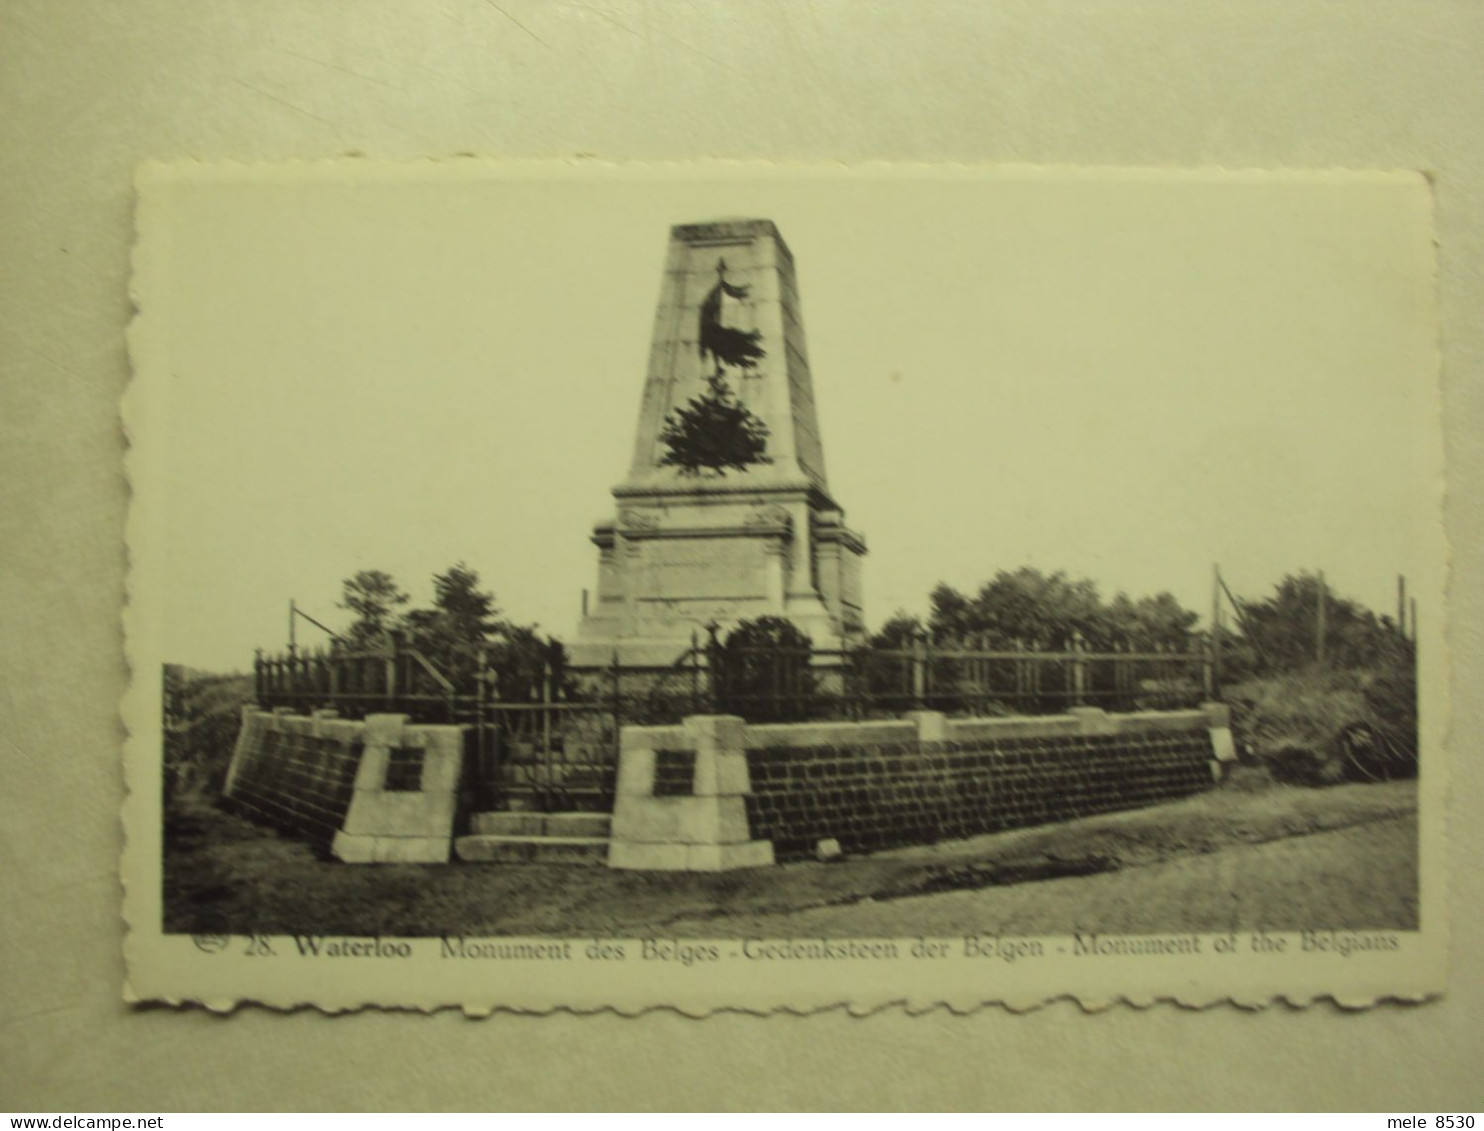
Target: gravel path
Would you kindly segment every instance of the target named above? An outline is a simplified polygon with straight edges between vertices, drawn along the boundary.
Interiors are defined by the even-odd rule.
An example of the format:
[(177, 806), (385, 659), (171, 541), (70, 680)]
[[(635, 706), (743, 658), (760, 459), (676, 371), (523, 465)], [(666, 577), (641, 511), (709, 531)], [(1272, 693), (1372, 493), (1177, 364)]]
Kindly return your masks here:
[(1239, 846), (1106, 874), (810, 909), (778, 915), (742, 915), (671, 923), (667, 929), (674, 934), (713, 937), (839, 937), (986, 934), (1030, 936), (1067, 934), (1077, 930), (1116, 934), (1164, 933), (1181, 931), (1416, 928), (1417, 920), (1417, 824), (1414, 816), (1399, 816), (1353, 827), (1257, 845)]

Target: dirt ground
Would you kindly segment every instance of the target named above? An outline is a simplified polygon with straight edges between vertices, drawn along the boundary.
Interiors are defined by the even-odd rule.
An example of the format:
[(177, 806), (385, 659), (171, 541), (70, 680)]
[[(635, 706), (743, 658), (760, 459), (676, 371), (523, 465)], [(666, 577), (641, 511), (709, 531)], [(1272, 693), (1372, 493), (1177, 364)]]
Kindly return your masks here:
[(878, 936), (988, 934), (1007, 936), (1059, 935), (1080, 931), (1113, 934), (1147, 934), (1185, 931), (1416, 928), (1416, 818), (1397, 818), (1265, 844), (1234, 847), (1110, 873), (887, 900), (865, 899), (847, 906), (810, 909), (783, 915), (730, 915), (695, 924), (695, 933), (725, 937)]
[(203, 805), (185, 811), (173, 823), (164, 876), (165, 930), (284, 934), (405, 935), (721, 936), (1039, 934), (1286, 929), (1407, 929), (1417, 926), (1416, 783), (1392, 782), (1317, 789), (1278, 786), (1254, 791), (1221, 789), (1163, 806), (822, 864), (811, 862), (716, 875), (619, 872), (599, 867), (485, 864), (350, 866), (318, 857), (309, 847)]

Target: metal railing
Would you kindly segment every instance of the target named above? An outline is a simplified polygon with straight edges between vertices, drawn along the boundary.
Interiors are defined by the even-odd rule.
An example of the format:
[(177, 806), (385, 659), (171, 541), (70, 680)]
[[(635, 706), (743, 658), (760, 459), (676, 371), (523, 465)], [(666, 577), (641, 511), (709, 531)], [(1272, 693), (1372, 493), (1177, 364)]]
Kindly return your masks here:
[(720, 709), (750, 718), (865, 718), (897, 715), (907, 710), (926, 709), (967, 716), (1059, 713), (1073, 706), (1097, 706), (1116, 712), (1186, 707), (1218, 696), (1211, 658), (1203, 652), (1165, 651), (1096, 651), (1077, 645), (1064, 650), (978, 648), (919, 639), (897, 650), (861, 647), (835, 651), (786, 650), (718, 647), (708, 653), (712, 699)]
[(1120, 712), (1181, 707), (1220, 697), (1211, 655), (1204, 651), (1148, 650), (1094, 651), (1076, 640), (1066, 649), (972, 647), (920, 637), (899, 648), (850, 647), (843, 649), (727, 645), (714, 637), (696, 641), (669, 666), (639, 667), (620, 666), (617, 655), (604, 667), (573, 668), (552, 659), (531, 660), (521, 678), (502, 677), (483, 653), (462, 681), (446, 673), (421, 652), (394, 636), (380, 649), (355, 651), (341, 647), (256, 656), (255, 691), (260, 706), (299, 709), (332, 708), (352, 717), (375, 711), (398, 711), (425, 721), (457, 721), (480, 716), (495, 708), (552, 713), (604, 711), (620, 722), (666, 724), (691, 713), (730, 712), (755, 721), (875, 717), (924, 708), (962, 715), (1045, 714), (1084, 704)]
[(1079, 646), (1052, 651), (1023, 648), (1000, 650), (938, 644), (922, 636), (895, 650), (860, 646), (833, 651), (799, 647), (727, 645), (712, 632), (665, 666), (625, 667), (616, 655), (604, 668), (570, 668), (553, 651), (499, 671), (482, 649), (459, 680), (395, 634), (378, 649), (333, 648), (257, 655), (253, 679), (258, 705), (304, 712), (330, 708), (351, 719), (375, 712), (405, 713), (420, 722), (468, 725), (468, 788), (472, 808), (601, 809), (612, 803), (620, 733), (624, 724), (670, 725), (691, 714), (734, 713), (754, 722), (886, 718), (917, 708), (959, 715), (1048, 714), (1085, 704), (1123, 711), (1185, 707), (1218, 695), (1210, 657), (1203, 653), (1160, 651), (1095, 652)]

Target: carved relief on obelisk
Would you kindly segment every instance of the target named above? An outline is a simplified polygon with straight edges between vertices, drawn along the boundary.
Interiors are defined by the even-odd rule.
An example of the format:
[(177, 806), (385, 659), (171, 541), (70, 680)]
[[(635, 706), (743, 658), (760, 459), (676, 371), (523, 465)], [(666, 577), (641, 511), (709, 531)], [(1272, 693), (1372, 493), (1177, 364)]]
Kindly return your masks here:
[(669, 664), (710, 624), (725, 630), (739, 621), (767, 615), (785, 617), (811, 636), (817, 649), (836, 648), (863, 632), (859, 577), (865, 542), (844, 526), (843, 514), (828, 493), (792, 255), (771, 221), (752, 219), (681, 225), (672, 229), (631, 465), (626, 479), (614, 489), (619, 515), (594, 529), (600, 559), (597, 598), (584, 617), (572, 655), (577, 665), (608, 664), (616, 653), (624, 665)]

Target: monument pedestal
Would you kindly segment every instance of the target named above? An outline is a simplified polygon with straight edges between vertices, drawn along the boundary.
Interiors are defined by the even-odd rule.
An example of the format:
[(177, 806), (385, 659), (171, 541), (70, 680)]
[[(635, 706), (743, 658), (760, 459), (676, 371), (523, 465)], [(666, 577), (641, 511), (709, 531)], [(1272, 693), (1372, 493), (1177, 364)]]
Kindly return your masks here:
[(592, 539), (599, 549), (599, 585), (569, 652), (574, 666), (642, 668), (669, 668), (714, 625), (723, 633), (738, 622), (768, 616), (785, 618), (810, 637), (816, 650), (835, 650), (864, 633), (859, 573), (865, 542), (848, 528), (827, 487), (791, 255), (771, 221), (739, 220), (673, 228), (631, 470), (614, 492), (618, 516), (596, 525)]
[(817, 650), (834, 650), (863, 633), (860, 594), (860, 561), (866, 548), (859, 537), (842, 526), (836, 510), (822, 503), (810, 486), (762, 491), (737, 484), (624, 498), (616, 521), (598, 523), (592, 538), (599, 548), (598, 590), (570, 651), (573, 664), (582, 668), (612, 664), (615, 654), (623, 667), (665, 667), (673, 664), (696, 639), (706, 640), (708, 625), (724, 630), (740, 621), (770, 616), (788, 619), (809, 636)]

